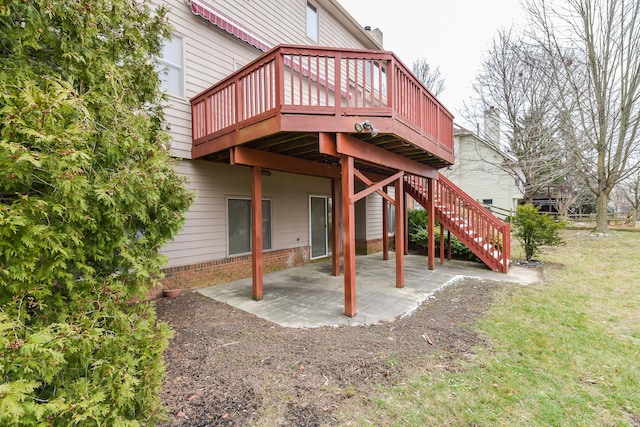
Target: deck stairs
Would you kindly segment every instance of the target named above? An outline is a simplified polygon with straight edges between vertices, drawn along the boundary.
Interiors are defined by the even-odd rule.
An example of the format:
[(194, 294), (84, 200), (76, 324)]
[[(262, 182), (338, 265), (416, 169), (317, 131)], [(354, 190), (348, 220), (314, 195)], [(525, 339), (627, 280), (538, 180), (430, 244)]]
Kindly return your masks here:
[[(501, 221), (486, 208), (467, 194), (440, 173), (433, 186), (435, 219), (455, 236), (492, 270), (507, 273), (510, 261), (510, 225)], [(428, 179), (408, 174), (404, 178), (404, 190), (428, 210)]]

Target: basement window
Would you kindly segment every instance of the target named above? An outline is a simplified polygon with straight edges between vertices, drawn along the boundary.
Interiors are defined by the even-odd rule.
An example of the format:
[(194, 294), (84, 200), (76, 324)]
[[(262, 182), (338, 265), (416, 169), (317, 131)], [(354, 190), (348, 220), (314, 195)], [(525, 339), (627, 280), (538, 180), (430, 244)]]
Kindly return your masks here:
[[(229, 198), (227, 203), (228, 205), (228, 251), (229, 255), (247, 254), (251, 252), (251, 200), (242, 198)], [(262, 218), (263, 250), (271, 249), (271, 201), (263, 198), (262, 203)]]

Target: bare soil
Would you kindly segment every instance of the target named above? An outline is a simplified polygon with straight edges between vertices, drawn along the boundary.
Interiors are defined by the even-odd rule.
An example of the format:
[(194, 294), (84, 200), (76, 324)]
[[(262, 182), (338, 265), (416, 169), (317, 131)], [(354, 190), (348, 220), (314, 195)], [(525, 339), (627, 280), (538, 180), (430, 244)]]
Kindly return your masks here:
[(184, 293), (176, 299), (160, 299), (155, 302), (159, 319), (171, 324), (175, 334), (165, 354), (167, 373), (161, 396), (169, 411), (170, 420), (165, 426), (245, 426), (249, 425), (306, 426), (335, 426), (347, 424), (349, 411), (356, 401), (361, 405), (371, 401), (377, 385), (395, 385), (419, 371), (458, 370), (462, 359), (473, 357), (473, 347), (484, 342), (474, 330), (474, 325), (490, 306), (498, 294), (509, 291), (511, 284), (475, 279), (464, 279), (441, 290), (419, 307), (413, 314), (389, 323), (367, 326), (326, 327), (310, 329), (284, 328), (245, 312), (215, 301), (194, 292)]

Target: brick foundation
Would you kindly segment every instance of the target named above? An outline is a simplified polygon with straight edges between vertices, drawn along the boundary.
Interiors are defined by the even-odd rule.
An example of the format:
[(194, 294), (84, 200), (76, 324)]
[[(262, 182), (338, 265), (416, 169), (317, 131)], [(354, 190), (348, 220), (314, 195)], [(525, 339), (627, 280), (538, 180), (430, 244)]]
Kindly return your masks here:
[[(381, 252), (383, 249), (383, 238), (367, 240), (362, 240), (356, 239), (356, 253), (360, 255), (368, 255), (374, 253)], [(394, 247), (395, 237), (390, 235), (389, 241), (390, 248)]]
[[(149, 296), (153, 298), (162, 296), (162, 291), (165, 287), (188, 289), (196, 289), (252, 276), (251, 275), (252, 269), (251, 255), (239, 256), (183, 266), (166, 268), (162, 270), (165, 277), (161, 280), (162, 286), (154, 289)], [(310, 263), (310, 250), (308, 246), (265, 252), (263, 254), (263, 272), (267, 273), (305, 264)]]

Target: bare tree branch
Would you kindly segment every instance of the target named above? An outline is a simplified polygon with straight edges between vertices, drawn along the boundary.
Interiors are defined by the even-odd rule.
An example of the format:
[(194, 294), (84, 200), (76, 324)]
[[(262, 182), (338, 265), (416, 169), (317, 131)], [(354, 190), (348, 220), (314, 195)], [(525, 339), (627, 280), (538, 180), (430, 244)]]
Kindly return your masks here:
[(532, 21), (531, 37), (546, 51), (550, 66), (550, 74), (560, 94), (559, 110), (566, 112), (565, 138), (572, 153), (579, 161), (581, 177), (597, 198), (597, 220), (596, 231), (608, 232), (606, 218), (609, 195), (617, 184), (640, 170), (640, 165), (636, 160), (640, 152), (640, 0), (528, 0), (527, 9)]
[(443, 92), (445, 88), (445, 81), (441, 74), (439, 67), (436, 67), (432, 69), (426, 58), (421, 58), (413, 62), (412, 69), (417, 78), (430, 90), (433, 95), (437, 96)]
[(557, 91), (546, 76), (545, 57), (544, 52), (510, 31), (502, 31), (495, 38), (493, 44), (485, 56), (482, 67), (478, 73), (473, 87), (476, 96), (466, 110), (467, 118), (477, 123), (484, 122), (484, 132), (478, 125), (478, 131), (497, 151), (505, 153), (516, 160), (504, 164), (506, 169), (521, 185), (526, 203), (531, 203), (535, 195), (546, 191), (552, 185), (567, 185), (564, 167), (567, 160), (558, 133), (560, 118), (555, 107)]

